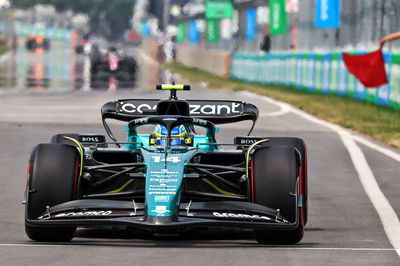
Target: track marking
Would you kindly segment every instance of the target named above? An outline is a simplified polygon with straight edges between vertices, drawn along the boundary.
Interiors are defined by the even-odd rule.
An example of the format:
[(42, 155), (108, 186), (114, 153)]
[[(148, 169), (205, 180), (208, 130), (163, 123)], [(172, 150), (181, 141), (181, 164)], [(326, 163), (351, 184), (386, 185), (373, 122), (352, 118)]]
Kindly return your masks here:
[(62, 247), (69, 246), (71, 245), (54, 244), (55, 245), (49, 244), (15, 244), (9, 243), (11, 244), (0, 243), (0, 247)]
[[(280, 110), (272, 112), (260, 114), (259, 117), (274, 117), (283, 115), (287, 113), (291, 112), (291, 107), (289, 104), (285, 103), (280, 103), (278, 104), (275, 100), (262, 96), (261, 97), (257, 97), (258, 99), (268, 103), (273, 104), (279, 107), (281, 109)], [(253, 98), (254, 98), (254, 94), (253, 93), (244, 91), (245, 92), (238, 92), (241, 94), (248, 97)]]
[[(328, 128), (336, 132), (340, 136), (343, 143), (348, 151), (361, 183), (367, 195), (378, 214), (386, 234), (394, 249), (400, 258), (400, 222), (398, 217), (390, 203), (381, 190), (367, 161), (362, 151), (356, 143), (355, 140), (356, 140), (363, 144), (396, 160), (400, 160), (400, 155), (388, 149), (379, 146), (363, 138), (354, 135), (348, 130), (342, 127), (320, 119), (301, 110), (290, 105), (290, 111), (305, 119)], [(251, 93), (246, 93), (247, 96), (258, 99), (267, 97), (258, 95)], [(288, 104), (276, 100), (270, 99), (270, 102), (279, 106)]]
[(385, 155), (395, 160), (400, 162), (400, 154), (397, 153), (391, 150), (380, 146), (374, 143), (359, 136), (357, 136), (353, 135), (353, 139), (360, 143)]
[(296, 248), (294, 247), (271, 247), (271, 249), (284, 250), (294, 250), (298, 249), (303, 250), (328, 250), (347, 251), (395, 251), (395, 249), (391, 248), (342, 248), (330, 247), (322, 248), (324, 247), (319, 248), (315, 248), (309, 247), (311, 248), (305, 247)]
[(275, 117), (283, 115), (290, 112), (290, 110), (281, 109), (281, 110), (268, 113), (265, 113), (258, 116), (260, 117)]
[[(266, 248), (269, 250), (323, 250), (346, 251), (396, 251), (392, 248), (351, 248), (329, 247), (287, 247), (265, 246), (257, 244), (253, 244), (255, 248), (259, 247), (260, 248)], [(75, 244), (71, 242), (71, 244), (26, 244), (0, 243), (0, 247), (65, 247), (73, 247), (78, 246), (76, 247), (87, 246), (95, 246), (102, 243), (96, 243)], [(119, 247), (119, 242), (115, 243), (115, 247)], [(159, 247), (162, 248), (169, 247), (164, 245)], [(132, 246), (135, 246), (135, 243), (132, 243)], [(236, 247), (233, 244), (232, 247)], [(192, 246), (195, 248), (198, 246)], [(126, 245), (126, 243), (123, 244)], [(154, 246), (157, 247), (159, 246)]]
[(387, 236), (400, 257), (400, 222), (394, 210), (381, 190), (363, 153), (350, 134), (342, 132), (338, 135), (340, 135), (344, 144), (349, 152), (349, 153), (362, 185), (373, 205), (377, 211)]

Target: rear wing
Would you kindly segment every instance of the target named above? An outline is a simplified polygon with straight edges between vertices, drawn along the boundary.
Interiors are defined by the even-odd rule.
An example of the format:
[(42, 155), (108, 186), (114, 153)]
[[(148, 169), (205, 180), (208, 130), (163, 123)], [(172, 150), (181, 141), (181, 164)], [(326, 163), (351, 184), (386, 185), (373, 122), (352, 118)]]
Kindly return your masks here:
[[(215, 124), (221, 124), (230, 123), (248, 120), (255, 122), (258, 118), (259, 112), (255, 105), (239, 101), (202, 100), (187, 100), (189, 107), (189, 114), (190, 116), (207, 120)], [(157, 114), (157, 104), (161, 101), (157, 99), (124, 99), (122, 100), (118, 100), (106, 103), (101, 110), (103, 120), (108, 118), (123, 121), (131, 121), (131, 120)]]

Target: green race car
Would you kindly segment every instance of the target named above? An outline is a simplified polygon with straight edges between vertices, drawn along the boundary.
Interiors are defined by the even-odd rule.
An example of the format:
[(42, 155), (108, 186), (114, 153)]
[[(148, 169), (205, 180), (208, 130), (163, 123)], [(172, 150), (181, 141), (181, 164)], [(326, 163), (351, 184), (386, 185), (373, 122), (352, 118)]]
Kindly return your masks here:
[[(220, 228), (234, 228), (253, 229), (257, 242), (264, 244), (293, 244), (302, 240), (304, 227), (307, 222), (307, 163), (305, 142), (299, 138), (238, 136), (230, 143), (218, 143), (215, 136), (219, 129), (214, 125), (250, 120), (255, 124), (259, 112), (255, 105), (239, 101), (181, 100), (176, 97), (177, 90), (190, 90), (189, 85), (158, 85), (157, 89), (170, 90), (171, 96), (165, 100), (143, 99), (125, 99), (106, 103), (101, 109), (103, 125), (111, 141), (106, 141), (106, 136), (99, 134), (58, 134), (52, 137), (51, 143), (39, 144), (34, 148), (29, 161), (25, 199), (26, 209), (25, 218), (26, 232), (29, 238), (39, 241), (68, 241), (72, 239), (78, 226), (121, 225), (154, 233), (176, 233), (195, 229)], [(107, 122), (108, 118), (127, 122), (128, 135), (126, 141), (117, 141)], [(137, 133), (150, 125), (152, 129), (146, 134)]]

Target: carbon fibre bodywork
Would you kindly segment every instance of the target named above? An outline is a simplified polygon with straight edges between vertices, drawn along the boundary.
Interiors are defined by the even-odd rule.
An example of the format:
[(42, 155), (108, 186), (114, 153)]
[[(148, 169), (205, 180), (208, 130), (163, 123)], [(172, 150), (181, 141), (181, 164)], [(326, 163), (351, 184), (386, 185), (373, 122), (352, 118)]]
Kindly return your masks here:
[[(60, 134), (53, 137), (51, 142), (72, 145), (78, 148), (80, 155), (80, 162), (75, 166), (80, 169), (74, 191), (78, 191), (73, 200), (50, 206), (37, 217), (29, 217), (27, 207), (26, 224), (37, 228), (96, 225), (121, 225), (155, 232), (169, 229), (178, 231), (196, 228), (221, 227), (273, 230), (293, 230), (307, 223), (307, 182), (305, 146), (301, 139), (290, 138), (290, 145), (295, 155), (294, 164), (296, 176), (295, 184), (290, 190), (290, 208), (295, 211), (291, 218), (285, 217), (285, 213), (274, 207), (262, 205), (254, 201), (254, 181), (252, 165), (252, 152), (260, 147), (273, 147), (287, 146), (288, 138), (238, 137), (234, 142), (228, 144), (236, 149), (228, 150), (221, 149), (225, 144), (218, 143), (215, 137), (217, 130), (214, 124), (220, 124), (248, 120), (253, 121), (253, 127), (258, 115), (258, 110), (254, 105), (242, 102), (230, 101), (186, 101), (174, 99), (162, 100), (132, 100), (126, 99), (106, 103), (102, 109), (102, 118), (106, 131), (113, 142), (106, 142), (105, 136), (89, 134)], [(152, 134), (137, 134), (137, 127), (148, 125), (162, 125), (168, 129), (169, 135), (165, 146), (156, 146), (151, 144)], [(105, 121), (109, 118), (128, 122), (128, 138), (123, 142), (118, 142)], [(190, 145), (173, 147), (169, 140), (171, 130), (178, 125), (183, 125), (187, 128)], [(28, 185), (26, 193), (26, 202), (37, 189)], [(194, 127), (206, 128), (206, 135), (197, 135)]]
[(122, 225), (152, 231), (171, 229), (176, 230), (185, 230), (204, 227), (218, 227), (245, 228), (251, 229), (258, 228), (266, 228), (282, 230), (295, 229), (299, 224), (287, 221), (275, 210), (257, 204), (245, 202), (219, 201), (213, 202), (196, 202), (180, 204), (179, 211), (176, 216), (168, 217), (146, 217), (146, 213), (144, 204), (131, 201), (99, 200), (76, 200), (49, 208), (47, 213), (35, 220), (27, 220), (30, 224), (38, 226), (50, 226), (73, 225), (77, 226), (94, 225)]

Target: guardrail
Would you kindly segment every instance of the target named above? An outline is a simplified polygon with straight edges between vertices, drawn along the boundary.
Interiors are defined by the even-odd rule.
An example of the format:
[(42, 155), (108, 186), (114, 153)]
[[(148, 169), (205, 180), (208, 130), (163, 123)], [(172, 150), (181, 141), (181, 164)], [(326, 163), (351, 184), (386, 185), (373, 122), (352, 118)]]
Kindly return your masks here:
[[(348, 72), (343, 62), (341, 53), (337, 52), (323, 54), (317, 53), (286, 53), (259, 55), (236, 53), (232, 55), (230, 74), (231, 78), (247, 82), (251, 82), (263, 84), (276, 84), (316, 93), (333, 94), (362, 100), (380, 105), (388, 106), (400, 110), (400, 54), (384, 53), (385, 65), (389, 82), (388, 84), (375, 89), (367, 89), (353, 76)], [(356, 52), (356, 54), (361, 54), (364, 52)]]

